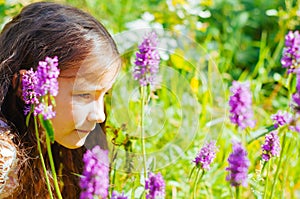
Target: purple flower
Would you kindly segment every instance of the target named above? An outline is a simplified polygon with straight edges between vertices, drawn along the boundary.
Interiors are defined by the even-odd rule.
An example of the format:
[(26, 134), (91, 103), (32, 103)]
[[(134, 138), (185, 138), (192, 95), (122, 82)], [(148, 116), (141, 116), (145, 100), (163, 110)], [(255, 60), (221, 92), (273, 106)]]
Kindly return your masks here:
[(294, 113), (293, 118), (289, 126), (289, 129), (296, 132), (300, 133), (300, 114), (299, 109), (298, 111)]
[(80, 199), (92, 199), (95, 197), (100, 197), (103, 199), (108, 197), (109, 177), (109, 166), (108, 151), (106, 150), (102, 150), (99, 146), (95, 146), (92, 150), (87, 150), (83, 157), (84, 166), (83, 175), (80, 179), (80, 186), (82, 191), (80, 197)]
[(36, 74), (33, 70), (32, 68), (24, 73), (22, 77), (22, 96), (26, 105), (25, 107), (24, 114), (27, 115), (30, 110), (30, 108), (28, 105), (34, 104), (38, 104), (39, 103), (38, 98), (38, 93), (36, 93), (36, 88), (38, 80)]
[(37, 116), (38, 114), (42, 114), (45, 121), (46, 120), (56, 117), (55, 116), (55, 111), (54, 113), (52, 105), (46, 105), (43, 103), (39, 103), (41, 104), (37, 104), (34, 109), (34, 116)]
[(27, 106), (25, 106), (24, 111), (25, 115), (30, 111), (30, 107), (27, 105), (34, 105), (34, 115), (42, 114), (45, 120), (55, 117), (55, 113), (53, 110), (53, 106), (48, 104), (48, 100), (43, 99), (46, 95), (57, 96), (58, 92), (58, 83), (57, 79), (59, 75), (59, 69), (57, 68), (58, 64), (58, 60), (57, 57), (52, 58), (46, 57), (45, 61), (40, 61), (35, 73), (32, 68), (25, 73), (22, 78), (22, 83), (23, 97), (24, 101)]
[(45, 61), (40, 61), (37, 70), (38, 84), (37, 88), (37, 92), (42, 96), (43, 96), (49, 93), (50, 95), (55, 96), (58, 94), (58, 83), (57, 79), (59, 75), (58, 63), (58, 59), (56, 55), (54, 58), (46, 57)]
[(141, 86), (146, 86), (149, 84), (153, 84), (154, 82), (159, 69), (160, 57), (157, 48), (157, 43), (158, 41), (157, 36), (155, 32), (150, 32), (145, 38), (143, 42), (139, 46), (139, 52), (136, 53), (135, 68), (134, 66), (133, 76), (135, 80), (138, 80)]
[(216, 141), (210, 141), (209, 143), (205, 143), (205, 145), (203, 146), (193, 162), (194, 162), (197, 167), (202, 167), (200, 168), (205, 169), (209, 170), (210, 169), (210, 165), (215, 158), (216, 156), (216, 152), (218, 149), (216, 146)]
[(163, 178), (161, 174), (160, 173), (156, 174), (156, 175), (150, 172), (149, 173), (149, 177), (146, 181), (145, 184), (145, 188), (147, 192), (146, 197), (148, 199), (152, 199), (165, 198), (165, 183)]
[(300, 112), (300, 71), (297, 71), (296, 74), (297, 74), (296, 77), (297, 78), (296, 91), (292, 96), (293, 102), (294, 102), (293, 105), (296, 111), (296, 112)]
[(231, 116), (230, 114), (230, 119), (232, 123), (236, 124), (243, 129), (247, 127), (253, 127), (255, 126), (255, 122), (253, 119), (252, 100), (252, 95), (250, 91), (250, 86), (249, 82), (244, 83), (236, 82), (238, 81), (233, 81), (232, 86), (230, 89), (232, 96), (230, 97), (229, 104), (231, 108), (230, 110)]
[(122, 194), (117, 193), (119, 192), (113, 191), (111, 198), (112, 199), (128, 199), (128, 197), (124, 195), (123, 191)]
[(292, 97), (293, 101), (295, 104), (295, 106), (298, 112), (300, 111), (300, 110), (297, 109), (300, 107), (300, 94), (297, 92), (293, 94)]
[(289, 31), (287, 35), (285, 37), (285, 46), (283, 50), (283, 56), (281, 60), (281, 63), (284, 68), (288, 68), (288, 73), (293, 73), (298, 66), (300, 62), (300, 49), (299, 51), (300, 43), (300, 36), (298, 31), (292, 32), (293, 31)]
[(270, 158), (276, 156), (278, 157), (280, 153), (280, 142), (277, 133), (277, 131), (273, 131), (271, 132), (265, 136), (265, 142), (263, 146), (262, 144), (262, 149), (263, 151), (262, 156), (263, 160), (268, 161), (269, 161)]
[(274, 127), (277, 128), (280, 126), (287, 124), (289, 124), (292, 120), (292, 115), (289, 113), (288, 112), (279, 110), (276, 114), (271, 115), (271, 119), (274, 121)]
[(238, 186), (242, 185), (243, 186), (247, 186), (247, 178), (248, 170), (250, 163), (248, 158), (247, 157), (247, 153), (246, 151), (241, 144), (241, 143), (234, 142), (233, 145), (233, 151), (230, 155), (228, 159), (229, 165), (226, 169), (229, 173), (226, 178), (227, 182), (228, 180), (232, 186)]

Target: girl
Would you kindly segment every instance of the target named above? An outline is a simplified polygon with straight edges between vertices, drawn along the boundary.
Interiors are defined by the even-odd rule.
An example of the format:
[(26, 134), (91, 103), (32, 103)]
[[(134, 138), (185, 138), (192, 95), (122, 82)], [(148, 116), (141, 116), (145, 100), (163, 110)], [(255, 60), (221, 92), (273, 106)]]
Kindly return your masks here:
[[(38, 151), (34, 128), (32, 117), (27, 127), (25, 123), (24, 104), (22, 97), (22, 75), (31, 68), (36, 69), (38, 62), (48, 57), (58, 57), (60, 73), (58, 80), (59, 88), (55, 106), (56, 117), (52, 119), (55, 142), (52, 146), (52, 151), (59, 180), (63, 198), (78, 198), (80, 193), (77, 174), (81, 174), (82, 166), (82, 155), (85, 151), (84, 143), (86, 138), (95, 127), (97, 123), (103, 123), (105, 119), (103, 100), (105, 94), (112, 86), (118, 73), (121, 63), (116, 45), (108, 32), (98, 21), (88, 14), (75, 8), (54, 3), (40, 2), (25, 6), (20, 14), (13, 18), (4, 28), (0, 36), (0, 72), (1, 76), (0, 101), (1, 112), (0, 127), (0, 198), (48, 198), (49, 195)], [(44, 157), (48, 171), (52, 189), (53, 183), (45, 144), (42, 143)], [(39, 126), (40, 139), (45, 140), (45, 133)]]

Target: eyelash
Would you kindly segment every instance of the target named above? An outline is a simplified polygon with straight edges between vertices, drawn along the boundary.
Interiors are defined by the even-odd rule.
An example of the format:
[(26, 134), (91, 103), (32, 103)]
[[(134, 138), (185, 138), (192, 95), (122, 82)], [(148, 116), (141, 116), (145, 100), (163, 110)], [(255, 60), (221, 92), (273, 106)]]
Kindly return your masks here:
[[(84, 93), (82, 94), (78, 94), (74, 95), (79, 97), (87, 100), (92, 98), (92, 95), (89, 93)], [(104, 95), (105, 96), (111, 94), (109, 92), (105, 92)]]
[(85, 99), (90, 99), (91, 98), (91, 94), (87, 93), (83, 93), (85, 94), (77, 94), (77, 96), (82, 98)]

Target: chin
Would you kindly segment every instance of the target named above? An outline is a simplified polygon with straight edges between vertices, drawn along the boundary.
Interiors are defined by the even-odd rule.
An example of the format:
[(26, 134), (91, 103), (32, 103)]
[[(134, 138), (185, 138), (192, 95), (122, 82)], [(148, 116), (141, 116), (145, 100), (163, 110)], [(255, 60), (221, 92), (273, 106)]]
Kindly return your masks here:
[(64, 145), (66, 146), (62, 145), (66, 148), (71, 149), (77, 149), (83, 146), (84, 145)]
[(80, 139), (80, 140), (73, 142), (61, 142), (61, 143), (57, 141), (58, 143), (66, 148), (71, 149), (77, 149), (81, 147), (85, 144), (85, 140), (87, 139)]

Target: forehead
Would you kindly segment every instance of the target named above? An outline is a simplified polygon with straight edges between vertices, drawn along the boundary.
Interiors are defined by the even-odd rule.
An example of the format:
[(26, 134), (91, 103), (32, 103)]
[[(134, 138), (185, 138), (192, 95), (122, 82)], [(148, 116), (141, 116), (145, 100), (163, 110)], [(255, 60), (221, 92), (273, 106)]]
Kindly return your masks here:
[(77, 76), (74, 80), (74, 84), (73, 89), (76, 90), (100, 90), (107, 89), (111, 88), (116, 78), (116, 72), (113, 70), (108, 70), (101, 73), (97, 73), (97, 72), (86, 74), (81, 76)]
[(117, 75), (119, 71), (119, 60), (110, 60), (102, 56), (89, 56), (79, 64), (74, 67), (61, 71), (60, 77), (65, 78), (69, 78), (73, 79), (74, 83), (73, 87), (77, 90), (83, 89), (96, 90), (101, 90), (106, 88), (110, 88), (115, 80)]

